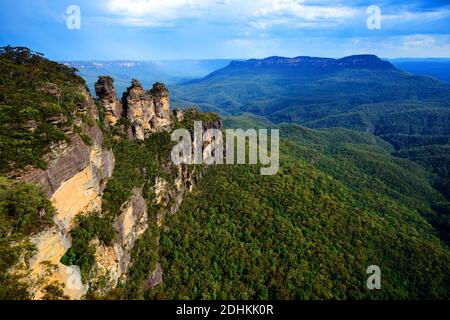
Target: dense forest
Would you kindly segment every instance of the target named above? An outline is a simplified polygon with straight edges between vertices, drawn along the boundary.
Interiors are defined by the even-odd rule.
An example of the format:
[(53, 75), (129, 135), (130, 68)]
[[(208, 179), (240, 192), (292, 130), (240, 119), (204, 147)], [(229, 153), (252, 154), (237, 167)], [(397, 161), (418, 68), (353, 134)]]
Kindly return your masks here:
[[(233, 63), (201, 79), (174, 86), (175, 104), (195, 104), (206, 110), (214, 110), (225, 116), (234, 116), (241, 121), (248, 119), (250, 113), (266, 119), (266, 123), (294, 123), (313, 128), (344, 128), (372, 133), (396, 144), (397, 151), (420, 145), (427, 146), (448, 144), (450, 133), (450, 85), (430, 77), (418, 76), (405, 72), (374, 56), (352, 56), (340, 60), (353, 61), (360, 64), (340, 67), (333, 66), (337, 60), (329, 59), (301, 57), (292, 59), (276, 57)], [(447, 180), (441, 169), (437, 174), (442, 179)], [(396, 155), (406, 157), (409, 153), (403, 152)], [(444, 156), (448, 163), (449, 156), (444, 150)], [(419, 163), (426, 163), (429, 159), (423, 158)]]
[[(449, 298), (450, 250), (440, 239), (437, 231), (427, 222), (435, 214), (431, 204), (444, 198), (428, 184), (426, 171), (412, 162), (392, 157), (389, 153), (391, 146), (373, 136), (345, 130), (316, 131), (295, 126), (282, 127), (286, 138), (282, 144), (281, 170), (277, 176), (261, 178), (257, 167), (245, 166), (215, 166), (210, 168), (198, 191), (186, 200), (179, 214), (172, 216), (167, 226), (161, 233), (161, 259), (167, 282), (147, 294), (147, 298), (170, 299), (385, 299)], [(374, 263), (383, 269), (383, 291), (369, 291), (365, 286), (366, 268)]]

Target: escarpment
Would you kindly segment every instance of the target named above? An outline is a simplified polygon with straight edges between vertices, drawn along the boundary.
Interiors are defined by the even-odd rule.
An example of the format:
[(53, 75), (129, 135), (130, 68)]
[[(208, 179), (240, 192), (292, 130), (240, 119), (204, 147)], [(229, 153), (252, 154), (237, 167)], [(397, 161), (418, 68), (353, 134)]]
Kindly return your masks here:
[(159, 234), (166, 216), (177, 212), (186, 195), (191, 191), (204, 172), (205, 166), (174, 165), (170, 157), (173, 144), (169, 132), (176, 128), (192, 128), (195, 120), (203, 121), (205, 127), (221, 128), (221, 121), (214, 115), (201, 113), (193, 109), (171, 111), (169, 92), (163, 83), (156, 83), (148, 91), (135, 79), (119, 100), (111, 77), (100, 77), (94, 88), (99, 99), (94, 99), (75, 69), (50, 61), (27, 48), (0, 48), (2, 83), (0, 88), (2, 120), (0, 127), (2, 156), (0, 160), (0, 223), (0, 251), (5, 252), (12, 257), (4, 269), (0, 270), (0, 291), (20, 299), (78, 299), (111, 296), (122, 298), (141, 298), (144, 292), (156, 287), (163, 281), (164, 273), (159, 262)]
[(107, 179), (112, 175), (115, 163), (115, 158), (111, 149), (105, 147), (103, 134), (96, 123), (98, 119), (98, 112), (92, 99), (84, 87), (80, 87), (84, 100), (76, 114), (73, 127), (67, 130), (69, 137), (68, 141), (64, 141), (50, 145), (48, 153), (44, 157), (47, 161), (47, 169), (26, 167), (16, 179), (20, 181), (32, 183), (40, 187), (51, 200), (56, 210), (56, 214), (53, 219), (55, 225), (30, 238), (30, 242), (35, 246), (36, 252), (26, 264), (29, 270), (30, 292), (32, 297), (36, 299), (42, 298), (45, 287), (53, 283), (57, 283), (62, 286), (65, 295), (74, 299), (80, 299), (87, 291), (87, 287), (82, 281), (80, 271), (77, 266), (65, 266), (60, 262), (61, 258), (70, 247), (71, 243), (70, 231), (77, 216), (92, 211), (101, 210), (101, 196), (106, 184)]
[(142, 188), (135, 188), (132, 192), (130, 199), (125, 203), (122, 206), (120, 215), (114, 220), (113, 227), (116, 233), (116, 238), (110, 246), (103, 245), (98, 240), (94, 241), (94, 246), (96, 250), (94, 270), (92, 281), (95, 282), (102, 277), (108, 279), (106, 284), (101, 288), (102, 292), (106, 292), (117, 286), (119, 280), (123, 279), (127, 272), (131, 259), (131, 253), (137, 240), (140, 238), (147, 229), (149, 223), (148, 216), (148, 207), (142, 193)]

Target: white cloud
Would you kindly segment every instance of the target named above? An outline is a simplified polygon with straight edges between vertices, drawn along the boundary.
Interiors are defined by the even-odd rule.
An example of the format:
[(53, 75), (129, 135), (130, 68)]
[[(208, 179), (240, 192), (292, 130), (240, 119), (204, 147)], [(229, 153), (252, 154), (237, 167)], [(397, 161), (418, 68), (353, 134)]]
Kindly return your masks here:
[(339, 6), (329, 6), (305, 5), (303, 0), (267, 0), (259, 2), (264, 2), (264, 6), (256, 11), (256, 16), (264, 17), (277, 15), (288, 16), (308, 21), (315, 21), (325, 19), (340, 19), (349, 18), (355, 15), (356, 11), (355, 9), (349, 7)]
[(140, 17), (148, 15), (153, 15), (155, 16), (159, 15), (165, 18), (176, 17), (177, 15), (176, 10), (184, 8), (195, 8), (195, 7), (206, 1), (196, 0), (166, 0), (162, 1), (148, 0), (109, 0), (106, 5), (107, 9), (111, 12), (119, 15), (135, 17)]
[(106, 11), (117, 18), (121, 23), (136, 26), (158, 26), (169, 22), (173, 24), (185, 19), (194, 19), (216, 23), (249, 25), (257, 29), (264, 29), (279, 25), (296, 28), (310, 26), (325, 20), (335, 23), (352, 17), (356, 14), (356, 10), (349, 7), (339, 6), (328, 6), (324, 0), (323, 5), (306, 5), (303, 0), (177, 0), (106, 0)]
[(433, 21), (446, 18), (450, 16), (450, 9), (442, 9), (438, 10), (420, 12), (408, 11), (406, 10), (395, 13), (387, 14), (383, 14), (382, 10), (382, 18), (387, 21), (391, 20), (395, 21), (399, 23), (404, 23), (417, 22), (419, 21), (424, 22), (429, 21)]
[(226, 6), (229, 0), (217, 0), (213, 1), (203, 0), (106, 0), (106, 8), (107, 12), (121, 18), (123, 23), (132, 25), (145, 26), (157, 26), (164, 22), (169, 22), (174, 23), (179, 19), (190, 19), (195, 18), (199, 19), (205, 17), (208, 10), (213, 7), (222, 6)]

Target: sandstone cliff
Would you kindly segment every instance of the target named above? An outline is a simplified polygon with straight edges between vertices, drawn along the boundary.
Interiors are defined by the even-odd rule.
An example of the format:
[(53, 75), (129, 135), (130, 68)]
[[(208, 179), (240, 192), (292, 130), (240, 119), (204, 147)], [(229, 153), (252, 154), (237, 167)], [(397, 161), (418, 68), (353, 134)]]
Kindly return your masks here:
[(148, 224), (148, 208), (145, 200), (142, 195), (142, 189), (134, 189), (131, 197), (122, 207), (121, 214), (114, 220), (114, 229), (117, 233), (117, 237), (111, 246), (106, 246), (97, 241), (94, 244), (96, 248), (96, 260), (94, 274), (94, 282), (101, 277), (107, 278), (108, 282), (101, 289), (105, 292), (114, 288), (117, 284), (119, 280), (124, 280), (131, 260), (131, 252), (137, 240), (146, 231)]
[(82, 130), (85, 137), (89, 137), (89, 142), (83, 141), (80, 135), (73, 132), (73, 128), (69, 129), (70, 141), (52, 145), (45, 157), (48, 162), (47, 169), (27, 168), (18, 176), (17, 180), (34, 183), (42, 188), (50, 198), (57, 212), (54, 218), (54, 226), (33, 237), (30, 241), (36, 246), (36, 252), (27, 263), (30, 274), (31, 292), (35, 299), (42, 298), (42, 288), (51, 283), (56, 282), (64, 286), (64, 294), (73, 299), (80, 299), (87, 291), (87, 286), (82, 283), (79, 267), (73, 266), (66, 266), (60, 263), (60, 259), (71, 246), (70, 231), (77, 216), (87, 212), (101, 209), (101, 195), (107, 180), (112, 175), (115, 160), (113, 152), (103, 146), (104, 142), (103, 134), (95, 122), (84, 123), (82, 119), (98, 119), (98, 113), (91, 96), (81, 87), (85, 100), (78, 110), (85, 117), (77, 117), (76, 123)]
[[(148, 256), (151, 249), (157, 257), (159, 245), (159, 236), (149, 236), (155, 229), (164, 228), (164, 217), (168, 214), (175, 214), (187, 194), (192, 191), (197, 181), (204, 174), (205, 166), (174, 165), (170, 160), (169, 153), (157, 157), (156, 171), (150, 173), (147, 168), (139, 168), (139, 160), (134, 170), (140, 170), (144, 183), (135, 187), (129, 199), (121, 205), (120, 212), (114, 219), (114, 228), (118, 236), (111, 245), (105, 246), (96, 241), (96, 263), (94, 269), (95, 276), (91, 279), (93, 294), (101, 296), (106, 294), (120, 283), (125, 284), (130, 281), (138, 282), (132, 286), (137, 287), (137, 291), (144, 291), (153, 288), (162, 282), (163, 276), (163, 271), (157, 259), (145, 260), (149, 265), (145, 267), (141, 277), (130, 279), (130, 269), (136, 275), (136, 265), (142, 265), (144, 257), (132, 257), (137, 241), (144, 237), (146, 243), (142, 249), (142, 242), (137, 250), (145, 250), (144, 255)], [(122, 114), (126, 121), (121, 122), (130, 124), (126, 135), (118, 138), (127, 136), (132, 139), (142, 140), (151, 138), (165, 133), (175, 126), (183, 126), (183, 120), (190, 122), (201, 114), (194, 109), (186, 111), (189, 116), (185, 120), (185, 112), (179, 109), (170, 112), (169, 93), (166, 87), (160, 83), (156, 83), (151, 90), (146, 91), (137, 80), (133, 80), (132, 84), (124, 94), (122, 100), (125, 112)], [(222, 124), (220, 120), (204, 122), (205, 129), (212, 128), (220, 129)], [(102, 100), (104, 110), (106, 113), (110, 105)], [(162, 150), (145, 149), (152, 155)], [(157, 142), (156, 149), (162, 148)], [(170, 150), (170, 142), (165, 142), (168, 146)], [(117, 154), (121, 159), (124, 154)], [(112, 85), (109, 91), (114, 92)], [(142, 157), (149, 156), (142, 153)], [(118, 173), (122, 170), (119, 166)]]

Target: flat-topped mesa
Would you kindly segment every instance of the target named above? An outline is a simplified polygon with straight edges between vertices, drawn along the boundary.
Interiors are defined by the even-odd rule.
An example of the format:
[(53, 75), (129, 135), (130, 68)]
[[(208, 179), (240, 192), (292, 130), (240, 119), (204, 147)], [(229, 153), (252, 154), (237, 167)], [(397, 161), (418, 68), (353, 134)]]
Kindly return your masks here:
[(114, 86), (114, 80), (110, 77), (104, 76), (99, 78), (95, 85), (96, 95), (101, 99), (103, 108), (106, 114), (105, 119), (108, 124), (114, 126), (118, 122), (121, 117), (123, 112), (123, 108), (122, 103), (118, 100)]
[(125, 108), (127, 117), (130, 122), (131, 126), (129, 134), (132, 138), (142, 140), (154, 133), (166, 131), (170, 130), (172, 125), (170, 109), (169, 92), (163, 83), (154, 83), (152, 90), (145, 90), (138, 80), (133, 80), (131, 85), (123, 95), (122, 102)]
[(230, 63), (230, 67), (245, 67), (249, 68), (260, 67), (286, 67), (309, 68), (324, 70), (325, 69), (346, 69), (350, 68), (373, 69), (388, 70), (396, 68), (389, 62), (385, 61), (374, 55), (364, 54), (359, 55), (354, 55), (338, 59), (302, 56), (290, 58), (274, 56), (263, 59), (252, 59), (244, 61), (234, 61)]

